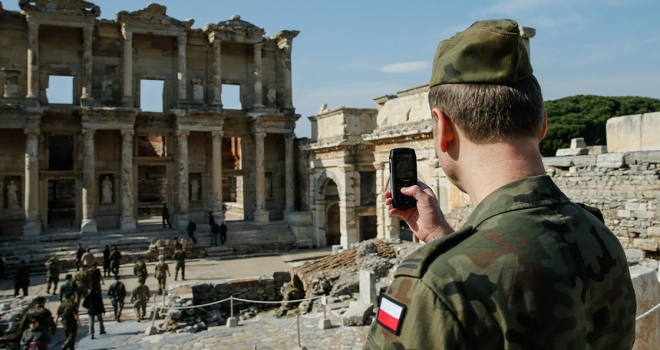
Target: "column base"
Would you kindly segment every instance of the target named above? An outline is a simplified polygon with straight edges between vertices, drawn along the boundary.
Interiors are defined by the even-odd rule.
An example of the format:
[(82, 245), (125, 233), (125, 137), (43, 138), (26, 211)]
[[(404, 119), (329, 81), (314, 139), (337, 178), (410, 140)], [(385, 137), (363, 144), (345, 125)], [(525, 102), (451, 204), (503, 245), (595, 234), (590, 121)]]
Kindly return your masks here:
[(186, 229), (188, 224), (189, 216), (188, 214), (179, 214), (178, 217), (177, 223), (177, 227), (181, 229)]
[(98, 232), (97, 224), (95, 219), (83, 219), (81, 226), (81, 233), (90, 232)]
[(123, 97), (122, 100), (122, 105), (123, 107), (127, 107), (132, 108), (134, 105), (134, 99), (131, 97)]
[(269, 222), (269, 212), (265, 210), (260, 209), (256, 209), (254, 213), (254, 223), (257, 224), (268, 224)]
[(214, 211), (213, 214), (214, 217), (216, 222), (220, 224), (221, 223), (226, 220), (224, 218), (224, 213), (221, 211)]
[(26, 236), (36, 236), (41, 234), (41, 224), (37, 221), (26, 221), (24, 225), (23, 226), (23, 235)]
[(135, 218), (129, 217), (122, 217), (120, 220), (120, 229), (123, 231), (136, 231), (137, 227)]
[(90, 107), (94, 105), (94, 98), (91, 96), (84, 96), (80, 98), (81, 106), (88, 107)]

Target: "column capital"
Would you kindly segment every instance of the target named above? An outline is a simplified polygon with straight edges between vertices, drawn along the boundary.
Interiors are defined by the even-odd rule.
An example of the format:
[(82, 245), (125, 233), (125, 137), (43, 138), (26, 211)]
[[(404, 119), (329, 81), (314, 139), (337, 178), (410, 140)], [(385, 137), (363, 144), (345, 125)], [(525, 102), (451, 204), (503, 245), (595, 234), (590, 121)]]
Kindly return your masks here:
[(259, 138), (265, 138), (266, 134), (267, 134), (266, 131), (256, 131), (254, 135)]
[(122, 136), (125, 137), (133, 137), (135, 133), (135, 131), (134, 130), (120, 130)]
[(40, 130), (38, 129), (24, 129), (24, 133), (30, 138), (35, 138), (39, 136), (40, 134)]
[(176, 137), (180, 139), (187, 139), (188, 135), (189, 135), (190, 131), (186, 130), (176, 130), (175, 133)]
[(93, 137), (96, 130), (94, 129), (82, 129), (81, 131), (84, 136), (91, 137), (89, 136)]
[(133, 33), (124, 26), (122, 26), (121, 32), (124, 39), (124, 40), (129, 41), (133, 40), (132, 39), (132, 35)]
[(384, 170), (385, 167), (383, 163), (373, 163), (374, 168), (377, 170)]
[(39, 23), (34, 21), (35, 20), (28, 20), (27, 22), (29, 31), (34, 31), (38, 30), (40, 25)]
[(187, 35), (184, 31), (184, 33), (180, 34), (177, 39), (179, 45), (186, 45)]
[(88, 25), (90, 26), (84, 26), (82, 27), (83, 31), (83, 34), (87, 36), (93, 34), (94, 26), (92, 25)]
[(223, 131), (212, 131), (212, 136), (215, 140), (217, 138), (222, 138), (224, 134)]
[(294, 140), (295, 134), (292, 132), (288, 133), (285, 133), (285, 137), (287, 142), (290, 142)]
[(263, 45), (263, 43), (262, 42), (258, 42), (254, 44), (254, 50), (256, 51), (260, 51), (262, 49)]

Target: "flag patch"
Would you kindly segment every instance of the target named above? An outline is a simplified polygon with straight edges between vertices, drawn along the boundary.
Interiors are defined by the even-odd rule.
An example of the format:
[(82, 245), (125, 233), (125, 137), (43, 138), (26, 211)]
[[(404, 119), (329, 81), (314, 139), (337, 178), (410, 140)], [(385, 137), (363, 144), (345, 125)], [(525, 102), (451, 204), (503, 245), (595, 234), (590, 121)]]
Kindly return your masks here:
[(396, 335), (399, 334), (407, 306), (397, 301), (386, 294), (382, 294), (381, 302), (377, 317), (377, 322), (383, 327)]

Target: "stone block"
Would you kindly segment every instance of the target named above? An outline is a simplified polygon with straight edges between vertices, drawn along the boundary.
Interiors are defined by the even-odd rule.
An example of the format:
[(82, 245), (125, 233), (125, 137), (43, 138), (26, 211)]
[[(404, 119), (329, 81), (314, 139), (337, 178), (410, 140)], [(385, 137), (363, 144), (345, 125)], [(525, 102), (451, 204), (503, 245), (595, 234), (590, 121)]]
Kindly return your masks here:
[(227, 319), (226, 327), (229, 328), (233, 328), (238, 326), (238, 319), (234, 317), (231, 317)]
[(656, 216), (655, 212), (649, 211), (636, 211), (633, 213), (634, 217), (641, 219), (654, 219)]
[(368, 304), (377, 305), (377, 298), (375, 286), (376, 284), (376, 276), (374, 272), (369, 270), (359, 270), (359, 278), (360, 296), (359, 301), (364, 304)]
[(647, 228), (647, 235), (650, 237), (660, 237), (660, 227), (658, 226), (652, 226)]
[(660, 112), (653, 113), (646, 113), (641, 116), (641, 151), (645, 151), (660, 150), (660, 137), (657, 136), (660, 134)]
[[(633, 287), (635, 291), (637, 304), (637, 315), (638, 317), (652, 308), (660, 302), (660, 287), (657, 270), (653, 270), (642, 266), (632, 266), (630, 269)], [(660, 342), (660, 312), (656, 311), (638, 320), (635, 325), (636, 329), (635, 349), (655, 349)]]
[(625, 253), (628, 262), (638, 262), (644, 259), (644, 252), (640, 250), (636, 249), (624, 249)]
[(588, 146), (590, 156), (591, 155), (596, 155), (608, 153), (608, 150), (606, 145), (598, 145), (594, 146)]
[(339, 254), (342, 249), (342, 245), (333, 245), (332, 248), (332, 255), (336, 255)]
[(579, 167), (586, 167), (592, 165), (596, 165), (597, 160), (595, 155), (584, 155), (582, 156), (576, 156), (572, 158), (573, 164), (574, 166)]
[(348, 310), (342, 315), (342, 326), (362, 326), (367, 318), (373, 311), (373, 304), (364, 304), (358, 301), (354, 301), (350, 303)]
[(642, 130), (641, 115), (632, 115), (626, 116), (614, 117), (607, 120), (606, 127), (606, 131), (607, 147), (610, 152), (619, 152), (636, 151), (641, 150), (641, 136)]
[(572, 140), (571, 138), (571, 143), (570, 148), (574, 149), (579, 148), (586, 148), (587, 146), (585, 140), (584, 142), (584, 138), (573, 138)]
[(624, 158), (624, 153), (608, 153), (606, 154), (602, 154), (597, 156), (597, 166), (603, 168), (620, 168), (625, 165)]
[(654, 239), (646, 238), (648, 239), (636, 238), (638, 239), (633, 239), (632, 243), (632, 247), (636, 249), (640, 249), (646, 251), (658, 251), (658, 241)]
[(544, 166), (565, 167), (570, 167), (572, 164), (572, 158), (568, 157), (544, 157), (542, 159)]
[(627, 218), (631, 217), (631, 211), (629, 210), (618, 210), (617, 212), (617, 216), (620, 217)]
[(646, 202), (642, 202), (635, 201), (631, 202), (626, 202), (625, 205), (625, 209), (633, 211), (646, 211), (647, 209), (647, 204)]
[(331, 321), (328, 319), (320, 319), (319, 321), (318, 328), (322, 330), (328, 329), (332, 327)]
[(556, 157), (571, 156), (587, 155), (588, 153), (588, 149), (586, 148), (569, 148), (567, 149), (558, 149), (556, 153)]

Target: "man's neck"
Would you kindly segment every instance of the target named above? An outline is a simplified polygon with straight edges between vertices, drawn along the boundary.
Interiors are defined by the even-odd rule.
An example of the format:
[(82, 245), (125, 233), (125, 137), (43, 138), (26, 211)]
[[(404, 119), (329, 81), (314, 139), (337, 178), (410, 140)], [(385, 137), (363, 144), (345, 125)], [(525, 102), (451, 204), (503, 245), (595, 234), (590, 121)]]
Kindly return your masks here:
[(476, 145), (467, 152), (461, 152), (465, 157), (461, 163), (462, 183), (475, 206), (491, 193), (497, 189), (509, 183), (530, 177), (546, 174), (536, 142), (530, 141), (518, 141), (516, 142), (499, 143), (488, 145)]

